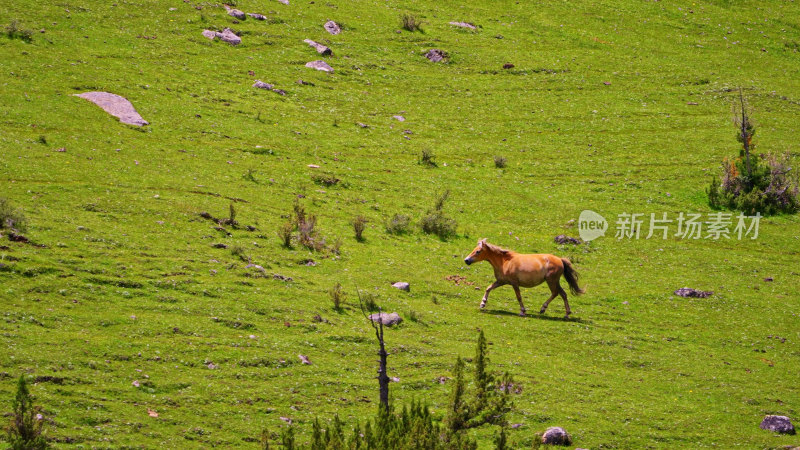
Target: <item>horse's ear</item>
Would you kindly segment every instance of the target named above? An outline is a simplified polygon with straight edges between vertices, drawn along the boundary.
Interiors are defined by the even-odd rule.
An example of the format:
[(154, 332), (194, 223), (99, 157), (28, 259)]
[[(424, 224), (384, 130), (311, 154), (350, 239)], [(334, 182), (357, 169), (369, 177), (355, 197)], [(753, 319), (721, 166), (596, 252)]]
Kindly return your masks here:
[(487, 238), (486, 240), (486, 238), (482, 238), (482, 239), (478, 241), (478, 245), (482, 246), (481, 247), (485, 245), (486, 243)]

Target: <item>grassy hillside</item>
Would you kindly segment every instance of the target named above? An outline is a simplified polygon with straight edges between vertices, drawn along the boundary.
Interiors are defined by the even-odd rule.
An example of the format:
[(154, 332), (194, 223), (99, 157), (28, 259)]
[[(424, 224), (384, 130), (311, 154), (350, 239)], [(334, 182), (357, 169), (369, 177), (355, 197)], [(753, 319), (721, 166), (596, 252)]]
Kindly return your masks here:
[[(263, 427), (276, 432), (291, 418), (305, 442), (315, 417), (369, 418), (377, 408), (376, 351), (372, 330), (357, 308), (356, 287), (374, 294), (380, 305), (407, 318), (401, 326), (387, 331), (392, 395), (398, 404), (421, 398), (441, 417), (451, 385), (436, 380), (449, 375), (456, 356), (472, 357), (478, 328), (487, 334), (493, 368), (510, 371), (523, 386), (508, 421), (523, 425), (509, 432), (514, 449), (530, 446), (534, 433), (557, 424), (572, 433), (576, 446), (587, 448), (776, 447), (800, 443), (797, 437), (776, 436), (757, 427), (765, 413), (799, 418), (798, 216), (765, 217), (757, 240), (613, 239), (614, 222), (619, 213), (709, 213), (704, 190), (723, 157), (738, 153), (730, 109), (740, 86), (755, 111), (758, 151), (798, 153), (797, 119), (800, 108), (800, 9), (794, 2), (488, 2), (296, 1), (239, 0), (236, 8), (266, 15), (269, 20), (235, 23), (222, 6), (207, 2), (161, 1), (3, 2), (0, 22), (33, 32), (31, 41), (0, 36), (0, 194), (24, 211), (34, 245), (0, 240), (0, 410), (9, 410), (17, 376), (28, 373), (55, 442), (68, 447), (253, 447)], [(563, 321), (563, 304), (555, 299), (546, 315), (521, 318), (510, 286), (492, 292), (486, 313), (477, 310), (483, 289), (494, 280), (488, 263), (465, 266), (462, 260), (483, 236), (496, 244), (526, 253), (554, 253), (575, 260), (588, 294), (570, 298), (574, 319)], [(340, 256), (283, 248), (276, 233), (298, 198), (329, 243), (341, 239)], [(109, 91), (127, 97), (150, 124), (142, 129), (125, 125), (74, 93)], [(569, 222), (587, 208), (611, 221), (608, 235), (581, 247), (554, 244), (554, 235), (579, 233)], [(415, 225), (446, 189), (451, 193), (443, 211), (458, 221), (458, 236), (445, 242), (421, 232)], [(384, 230), (385, 221), (397, 213), (412, 216), (413, 232), (395, 237)], [(234, 28), (243, 39), (237, 47), (202, 37), (203, 29)], [(225, 218), (232, 203), (244, 228), (219, 230), (199, 212)], [(544, 286), (522, 291), (529, 312), (535, 313), (549, 292)], [(707, 299), (683, 299), (671, 293), (684, 285), (716, 292)], [(336, 282), (344, 285), (347, 307), (334, 312), (328, 291)], [(423, 32), (400, 31), (400, 16), (408, 12), (424, 20)], [(369, 219), (364, 242), (355, 241), (350, 221), (359, 214)], [(431, 63), (423, 56), (431, 47), (447, 51), (448, 63)], [(328, 44), (335, 55), (320, 58), (303, 38)], [(469, 431), (487, 449), (496, 426)], [(336, 71), (328, 75), (303, 65), (324, 58)], [(285, 96), (251, 87), (256, 78), (288, 92)], [(344, 26), (341, 34), (331, 37), (321, 25), (331, 18)], [(342, 180), (334, 186), (319, 185), (311, 178), (320, 172)], [(417, 164), (424, 149), (434, 154), (437, 168)], [(448, 24), (453, 20), (480, 26), (472, 32)], [(411, 283), (409, 294), (390, 287), (397, 280)], [(495, 168), (494, 156), (507, 158), (505, 169)], [(468, 284), (445, 280), (450, 274), (466, 277)], [(307, 355), (313, 365), (301, 365), (298, 354)]]

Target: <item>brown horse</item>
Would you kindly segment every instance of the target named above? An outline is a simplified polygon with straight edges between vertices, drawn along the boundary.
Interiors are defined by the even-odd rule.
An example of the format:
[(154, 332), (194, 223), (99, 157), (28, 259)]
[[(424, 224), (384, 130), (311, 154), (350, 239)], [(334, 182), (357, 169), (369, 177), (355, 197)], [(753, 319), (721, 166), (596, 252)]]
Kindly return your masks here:
[(525, 311), (519, 287), (534, 287), (546, 281), (551, 291), (551, 295), (541, 308), (540, 315), (545, 312), (550, 302), (559, 294), (564, 300), (566, 312), (565, 318), (568, 318), (571, 312), (566, 293), (559, 283), (562, 273), (574, 295), (579, 295), (586, 292), (578, 286), (578, 274), (568, 259), (562, 258), (549, 254), (521, 254), (500, 248), (481, 239), (473, 251), (464, 260), (467, 265), (477, 262), (488, 260), (493, 267), (496, 281), (487, 288), (480, 304), (481, 309), (485, 308), (489, 293), (496, 288), (507, 284), (513, 287), (520, 306), (520, 316), (525, 316)]

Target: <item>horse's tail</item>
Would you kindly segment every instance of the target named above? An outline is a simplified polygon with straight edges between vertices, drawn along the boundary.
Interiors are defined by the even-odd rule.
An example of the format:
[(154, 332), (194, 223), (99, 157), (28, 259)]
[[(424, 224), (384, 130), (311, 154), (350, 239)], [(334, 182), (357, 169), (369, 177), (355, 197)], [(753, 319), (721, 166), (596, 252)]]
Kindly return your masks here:
[(564, 268), (564, 276), (568, 284), (569, 284), (570, 290), (574, 295), (580, 295), (586, 292), (578, 284), (578, 274), (576, 270), (568, 259), (562, 257), (562, 261)]

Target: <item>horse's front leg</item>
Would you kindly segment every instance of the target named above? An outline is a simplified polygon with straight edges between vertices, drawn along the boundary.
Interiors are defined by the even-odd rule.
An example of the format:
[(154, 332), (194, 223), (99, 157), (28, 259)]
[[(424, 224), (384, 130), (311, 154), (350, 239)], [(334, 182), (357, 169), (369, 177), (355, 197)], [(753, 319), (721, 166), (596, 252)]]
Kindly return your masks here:
[(519, 304), (520, 306), (520, 316), (524, 317), (526, 314), (526, 310), (523, 303), (520, 290), (518, 286), (514, 285), (513, 287)]
[(498, 281), (496, 281), (490, 285), (485, 291), (485, 293), (480, 304), (480, 309), (484, 309), (488, 300), (489, 293), (494, 289), (504, 284)]

